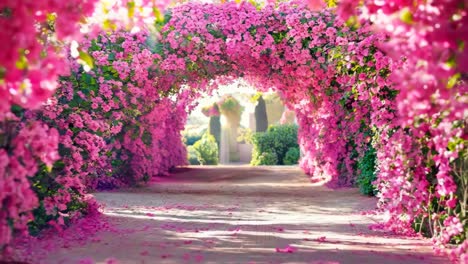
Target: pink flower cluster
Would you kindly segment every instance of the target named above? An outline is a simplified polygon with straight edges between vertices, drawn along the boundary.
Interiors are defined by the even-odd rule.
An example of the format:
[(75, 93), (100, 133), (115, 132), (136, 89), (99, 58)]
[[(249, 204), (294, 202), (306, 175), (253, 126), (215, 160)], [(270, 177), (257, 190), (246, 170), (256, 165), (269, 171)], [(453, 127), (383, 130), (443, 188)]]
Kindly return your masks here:
[(112, 188), (148, 179), (153, 176), (167, 173), (169, 169), (176, 165), (185, 164), (185, 149), (180, 140), (180, 132), (185, 124), (186, 112), (183, 92), (174, 94), (178, 100), (172, 100), (168, 97), (160, 94), (156, 75), (152, 76), (152, 66), (160, 61), (160, 56), (151, 52), (146, 44), (148, 35), (142, 32), (133, 34), (122, 32), (116, 32), (112, 34), (101, 34), (95, 39), (85, 40), (82, 45), (95, 60), (95, 67), (89, 72), (84, 71), (79, 65), (75, 65), (71, 74), (62, 78), (62, 84), (53, 100), (42, 109), (41, 113), (50, 125), (59, 128), (64, 170), (60, 176), (61, 181), (69, 182), (76, 178), (87, 188)]
[[(69, 74), (69, 65), (63, 43), (81, 39), (80, 27), (79, 23), (86, 17), (93, 13), (97, 0), (46, 1), (38, 0), (34, 1), (28, 0), (22, 1), (6, 0), (0, 2), (0, 37), (3, 49), (0, 55), (0, 145), (1, 166), (0, 173), (0, 235), (0, 252), (10, 240), (12, 231), (20, 233), (25, 230), (27, 222), (33, 219), (31, 211), (41, 204), (43, 197), (37, 198), (38, 189), (32, 190), (31, 183), (37, 184), (41, 177), (50, 177), (49, 181), (42, 178), (43, 182), (48, 182), (56, 188), (74, 187), (79, 193), (82, 185), (78, 178), (70, 178), (56, 179), (62, 182), (57, 186), (53, 176), (45, 176), (52, 170), (52, 166), (59, 157), (57, 152), (59, 137), (56, 127), (50, 128), (32, 116), (24, 115), (24, 109), (38, 109), (49, 99), (53, 105), (57, 100), (51, 96), (57, 88), (59, 75)], [(47, 211), (52, 213), (54, 205), (61, 210), (72, 198), (60, 191), (57, 197), (49, 197), (46, 203)], [(48, 118), (53, 119), (62, 112), (71, 109), (66, 105), (60, 105), (56, 110), (60, 112), (47, 111)], [(143, 16), (139, 14), (140, 6), (133, 10), (134, 16), (133, 25), (143, 24)], [(112, 5), (114, 9), (120, 7), (127, 8), (133, 1), (119, 1)], [(78, 127), (87, 125), (79, 115), (73, 117), (73, 121)], [(96, 155), (100, 140), (95, 140), (93, 145), (89, 145), (92, 154)], [(64, 95), (73, 96), (73, 87), (65, 84)], [(70, 135), (64, 137), (64, 145), (72, 145)], [(90, 122), (90, 130), (97, 130), (99, 124)], [(168, 2), (158, 1), (158, 12)], [(141, 5), (153, 6), (155, 2), (143, 1)], [(122, 22), (122, 17), (114, 19)], [(80, 137), (88, 137), (84, 132)], [(127, 26), (124, 22), (120, 26)]]
[(6, 244), (11, 240), (13, 230), (20, 232), (27, 230), (27, 223), (33, 219), (32, 210), (38, 206), (39, 202), (31, 186), (29, 179), (35, 175), (39, 169), (39, 164), (44, 164), (49, 169), (55, 161), (59, 159), (57, 148), (59, 137), (57, 130), (55, 128), (51, 128), (39, 121), (26, 121), (22, 122), (16, 116), (10, 116), (0, 123), (0, 135), (2, 139), (0, 151), (0, 201), (2, 205), (0, 209), (0, 245)]
[[(453, 169), (465, 148), (467, 138), (464, 120), (466, 113), (466, 44), (467, 16), (461, 0), (447, 1), (393, 1), (379, 5), (365, 0), (360, 29), (349, 28), (331, 10), (311, 11), (298, 3), (282, 3), (258, 9), (250, 3), (201, 4), (189, 2), (171, 10), (171, 18), (162, 29), (155, 44), (144, 30), (137, 33), (114, 32), (81, 41), (80, 48), (92, 57), (96, 66), (87, 73), (76, 61), (65, 62), (64, 55), (42, 45), (35, 27), (53, 19), (52, 13), (57, 15), (55, 22), (58, 40), (76, 33), (77, 13), (89, 14), (95, 1), (53, 3), (10, 1), (0, 4), (0, 24), (7, 49), (0, 57), (0, 104), (0, 139), (7, 138), (0, 146), (0, 246), (8, 242), (12, 236), (10, 225), (21, 232), (32, 217), (31, 210), (41, 205), (47, 213), (56, 217), (51, 225), (61, 226), (67, 214), (65, 204), (81, 199), (88, 188), (104, 188), (137, 182), (169, 171), (171, 167), (186, 163), (186, 155), (180, 134), (189, 111), (202, 91), (210, 92), (220, 84), (242, 77), (261, 90), (276, 89), (290, 108), (295, 110), (300, 127), (299, 138), (303, 157), (300, 165), (314, 179), (326, 178), (332, 186), (349, 186), (355, 182), (356, 161), (365, 151), (372, 133), (372, 143), (377, 150), (379, 205), (391, 215), (385, 227), (400, 232), (412, 232), (413, 224), (435, 223), (431, 234), (440, 250), (454, 240), (466, 239), (467, 220), (460, 210), (465, 202)], [(52, 178), (56, 191), (40, 202), (29, 183), (36, 175)], [(337, 10), (338, 15), (346, 18), (355, 13), (356, 1), (342, 0)], [(449, 253), (453, 258), (466, 257), (466, 240)], [(38, 111), (11, 114), (12, 104), (34, 109), (47, 100)], [(55, 96), (49, 98), (55, 89), (58, 75), (64, 75)], [(130, 18), (134, 1), (121, 1), (127, 3)], [(67, 63), (71, 68), (70, 74), (66, 75)], [(49, 56), (40, 57), (42, 50)], [(372, 20), (374, 27), (364, 20)]]
[[(461, 233), (465, 240), (468, 235), (468, 220), (466, 215), (467, 185), (463, 183), (463, 172), (457, 176), (455, 171), (457, 164), (465, 162), (467, 134), (466, 127), (468, 92), (468, 84), (466, 80), (468, 53), (466, 46), (468, 39), (468, 15), (466, 1), (460, 0), (438, 1), (384, 1), (380, 3), (373, 1), (363, 1), (362, 6), (355, 1), (348, 0), (339, 2), (339, 15), (345, 18), (356, 15), (361, 22), (373, 21), (373, 32), (384, 32), (388, 37), (388, 41), (381, 43), (380, 48), (393, 58), (404, 57), (405, 63), (392, 74), (393, 87), (399, 91), (396, 100), (397, 119), (385, 130), (390, 131), (397, 126), (405, 127), (406, 133), (400, 131), (384, 141), (379, 148), (381, 201), (385, 209), (390, 210), (395, 217), (387, 225), (394, 228), (411, 222), (415, 217), (423, 215), (423, 219), (428, 219), (429, 225), (434, 225), (433, 236), (438, 240), (437, 245), (455, 260), (466, 248), (466, 241), (453, 251), (444, 246), (456, 235), (451, 231), (459, 227), (458, 219), (463, 227)], [(443, 222), (439, 219), (446, 218), (458, 220)], [(443, 207), (437, 211), (429, 207)], [(435, 198), (436, 204), (430, 204)], [(394, 183), (388, 186), (389, 181)]]
[[(0, 119), (4, 119), (4, 114), (9, 111), (12, 104), (16, 104), (27, 107), (39, 107), (46, 99), (52, 95), (57, 85), (58, 76), (67, 72), (66, 62), (64, 58), (65, 53), (56, 51), (57, 47), (48, 34), (55, 34), (58, 40), (63, 40), (75, 36), (79, 31), (78, 23), (83, 16), (90, 15), (93, 11), (96, 0), (48, 1), (33, 1), (29, 0), (23, 1), (8, 0), (0, 2), (0, 25), (1, 29), (0, 36), (4, 48), (0, 56), (0, 77), (2, 81), (0, 85)], [(54, 24), (52, 33), (49, 24)], [(43, 56), (44, 51), (48, 56)]]

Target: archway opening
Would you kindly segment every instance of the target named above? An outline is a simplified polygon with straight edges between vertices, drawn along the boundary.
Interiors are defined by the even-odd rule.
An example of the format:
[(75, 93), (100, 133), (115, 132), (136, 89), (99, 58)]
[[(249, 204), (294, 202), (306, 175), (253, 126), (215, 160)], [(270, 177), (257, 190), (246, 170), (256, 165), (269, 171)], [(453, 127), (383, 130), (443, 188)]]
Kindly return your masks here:
[(392, 63), (377, 47), (381, 38), (361, 29), (355, 30), (338, 21), (330, 11), (312, 12), (287, 3), (276, 8), (269, 6), (259, 9), (250, 4), (230, 4), (220, 5), (187, 4), (171, 11), (169, 22), (163, 27), (161, 44), (164, 49), (164, 60), (160, 67), (171, 80), (170, 85), (191, 87), (184, 92), (194, 92), (191, 99), (196, 100), (196, 91), (212, 92), (220, 84), (225, 84), (240, 77), (261, 91), (272, 89), (278, 92), (289, 108), (295, 111), (299, 125), (299, 142), (304, 155), (300, 165), (309, 175), (330, 181), (330, 186), (348, 186), (354, 183), (356, 172), (356, 161), (369, 147), (376, 121), (386, 114), (387, 121), (392, 118), (392, 106), (384, 103), (392, 100), (394, 95), (387, 80)]

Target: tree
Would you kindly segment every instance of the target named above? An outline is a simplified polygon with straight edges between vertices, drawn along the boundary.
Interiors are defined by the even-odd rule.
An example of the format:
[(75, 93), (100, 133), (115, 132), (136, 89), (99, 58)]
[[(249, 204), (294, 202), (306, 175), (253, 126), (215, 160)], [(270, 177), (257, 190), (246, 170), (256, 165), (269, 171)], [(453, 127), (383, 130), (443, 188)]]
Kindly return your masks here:
[(267, 130), (268, 126), (268, 122), (266, 108), (265, 102), (263, 98), (264, 97), (260, 95), (259, 99), (258, 97), (258, 102), (255, 108), (256, 131), (257, 132), (263, 132)]

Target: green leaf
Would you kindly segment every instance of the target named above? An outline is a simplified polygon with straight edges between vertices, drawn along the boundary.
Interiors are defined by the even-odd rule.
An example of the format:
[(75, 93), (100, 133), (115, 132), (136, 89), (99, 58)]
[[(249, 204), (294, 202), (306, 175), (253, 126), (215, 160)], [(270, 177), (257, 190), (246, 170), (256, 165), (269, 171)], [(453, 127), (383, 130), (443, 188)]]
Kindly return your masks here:
[(457, 73), (455, 74), (449, 78), (447, 85), (448, 90), (449, 89), (453, 88), (456, 84), (458, 80), (461, 76), (461, 74), (459, 73)]
[(87, 52), (79, 51), (79, 58), (78, 62), (83, 65), (86, 66), (88, 66), (91, 70), (94, 66), (94, 60)]
[(109, 61), (113, 60), (111, 61), (115, 60), (115, 53), (110, 53), (108, 57), (108, 60), (111, 60)]
[(163, 23), (165, 21), (165, 17), (164, 16), (157, 7), (153, 7), (153, 14), (156, 20), (156, 23)]
[(28, 61), (25, 55), (24, 56), (24, 52), (20, 52), (21, 54), (19, 58), (16, 62), (16, 68), (20, 70), (24, 70), (27, 69), (28, 65)]

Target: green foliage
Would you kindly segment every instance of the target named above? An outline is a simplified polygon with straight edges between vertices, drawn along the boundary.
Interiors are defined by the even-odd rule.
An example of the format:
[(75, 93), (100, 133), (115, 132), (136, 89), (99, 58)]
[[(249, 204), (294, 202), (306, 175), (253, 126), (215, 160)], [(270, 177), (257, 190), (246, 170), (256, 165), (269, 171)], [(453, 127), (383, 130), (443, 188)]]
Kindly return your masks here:
[(215, 139), (214, 136), (208, 133), (205, 133), (200, 140), (196, 141), (193, 147), (197, 153), (197, 158), (201, 165), (217, 165), (218, 163), (218, 147)]
[(195, 144), (195, 142), (201, 139), (203, 135), (206, 131), (205, 129), (200, 131), (198, 131), (191, 129), (193, 130), (186, 130), (182, 132), (183, 138), (184, 136), (185, 145), (187, 146), (191, 146)]
[(187, 151), (188, 161), (190, 165), (200, 165), (200, 163), (198, 159), (198, 155), (196, 150), (195, 149), (192, 145), (188, 146), (187, 147)]
[(263, 98), (264, 97), (260, 95), (259, 99), (258, 97), (258, 102), (255, 108), (256, 131), (257, 132), (263, 132), (267, 130), (268, 126), (268, 121), (265, 102)]
[(250, 128), (240, 127), (239, 126), (238, 133), (237, 142), (242, 143), (240, 144), (249, 143), (252, 141), (252, 136), (253, 134)]
[(244, 109), (237, 99), (234, 97), (230, 95), (229, 95), (225, 97), (219, 102), (219, 108), (222, 114), (226, 116), (229, 120), (230, 117), (238, 117), (240, 120), (240, 117)]
[(358, 161), (357, 166), (359, 173), (357, 179), (357, 184), (359, 188), (361, 193), (372, 196), (376, 194), (377, 190), (375, 186), (372, 184), (376, 177), (376, 152), (374, 148), (370, 145), (362, 158)]
[(272, 152), (265, 152), (261, 154), (256, 161), (256, 163), (251, 165), (259, 166), (257, 165), (277, 165), (278, 163), (278, 159), (276, 153)]
[[(34, 236), (39, 235), (39, 232), (49, 226), (49, 221), (58, 219), (59, 215), (57, 214), (47, 214), (44, 205), (44, 199), (48, 197), (53, 197), (64, 191), (69, 192), (71, 199), (66, 205), (66, 210), (59, 210), (56, 207), (55, 210), (65, 215), (74, 212), (79, 212), (86, 215), (86, 210), (88, 206), (87, 202), (82, 201), (79, 193), (72, 189), (66, 190), (64, 187), (53, 180), (52, 175), (56, 175), (64, 166), (62, 161), (57, 161), (54, 165), (52, 169), (43, 164), (41, 165), (37, 174), (30, 178), (31, 189), (35, 192), (40, 202), (38, 207), (33, 210), (34, 220), (28, 222), (28, 228), (29, 234)], [(65, 223), (70, 219), (67, 215), (64, 218)]]
[(260, 165), (262, 159), (264, 159), (264, 153), (272, 153), (276, 154), (277, 160), (277, 165), (282, 165), (286, 163), (284, 161), (286, 154), (290, 148), (298, 148), (297, 137), (297, 125), (275, 125), (269, 127), (266, 132), (262, 132), (256, 133), (252, 136), (251, 143), (253, 144), (253, 148), (251, 164), (254, 165)]
[(300, 153), (299, 148), (295, 147), (290, 147), (292, 148), (289, 148), (285, 155), (283, 162), (286, 165), (293, 165), (297, 164), (300, 157)]

